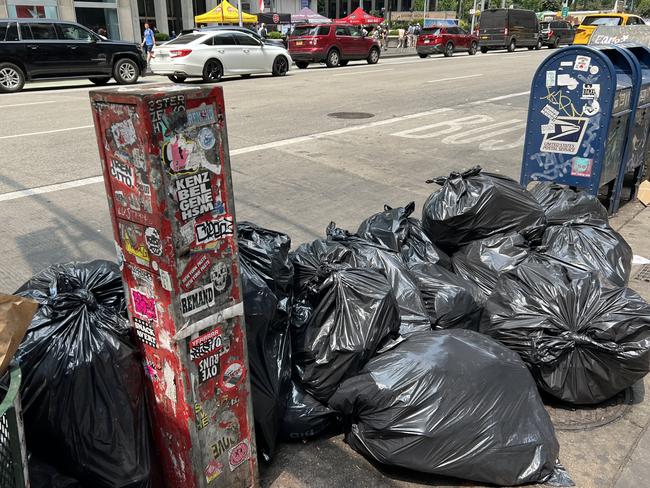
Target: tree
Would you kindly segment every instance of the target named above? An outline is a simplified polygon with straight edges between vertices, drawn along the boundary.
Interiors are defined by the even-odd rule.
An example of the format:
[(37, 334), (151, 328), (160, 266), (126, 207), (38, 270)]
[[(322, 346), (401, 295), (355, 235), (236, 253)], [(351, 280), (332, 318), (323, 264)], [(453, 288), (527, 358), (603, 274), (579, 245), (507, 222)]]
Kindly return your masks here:
[(413, 0), (411, 6), (413, 11), (416, 12), (421, 12), (424, 10), (425, 4), (425, 0)]
[(634, 9), (635, 13), (643, 17), (650, 17), (650, 0), (639, 0), (635, 2), (635, 4)]
[(559, 11), (561, 8), (561, 4), (559, 0), (542, 0), (541, 5), (541, 9), (544, 11)]

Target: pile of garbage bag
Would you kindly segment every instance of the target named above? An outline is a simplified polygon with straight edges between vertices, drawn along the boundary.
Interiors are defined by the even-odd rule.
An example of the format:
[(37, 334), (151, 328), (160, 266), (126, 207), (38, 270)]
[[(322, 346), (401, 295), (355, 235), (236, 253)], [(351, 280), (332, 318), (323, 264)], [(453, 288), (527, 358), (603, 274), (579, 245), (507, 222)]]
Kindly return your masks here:
[(608, 217), (607, 210), (600, 202), (597, 197), (589, 194), (581, 190), (575, 190), (553, 182), (540, 182), (529, 191), (542, 207), (546, 216), (546, 220), (549, 225), (555, 225), (576, 219), (585, 220), (595, 223), (608, 224)]
[(55, 487), (53, 479), (61, 480), (62, 486), (74, 486), (74, 480), (82, 485), (103, 488), (144, 488), (150, 486), (151, 447), (144, 393), (144, 375), (137, 350), (132, 342), (120, 270), (116, 264), (99, 260), (87, 263), (74, 263), (49, 267), (33, 277), (18, 290), (15, 294), (37, 300), (39, 307), (16, 356), (22, 371), (21, 392), (27, 447), (47, 468), (41, 469), (43, 484), (32, 483), (33, 488)]

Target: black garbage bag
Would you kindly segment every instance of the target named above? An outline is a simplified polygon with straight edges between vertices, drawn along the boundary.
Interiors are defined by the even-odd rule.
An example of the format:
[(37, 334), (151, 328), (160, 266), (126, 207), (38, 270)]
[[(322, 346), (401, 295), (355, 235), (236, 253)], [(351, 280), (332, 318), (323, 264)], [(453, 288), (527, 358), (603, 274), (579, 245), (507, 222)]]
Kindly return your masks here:
[(291, 385), (291, 359), (289, 325), (293, 283), (293, 267), (288, 257), (291, 241), (286, 234), (262, 228), (248, 222), (241, 222), (237, 225), (247, 340), (247, 346), (251, 376), (251, 390), (258, 451), (268, 462), (274, 454), (280, 425), (289, 397)]
[(394, 251), (400, 252), (405, 263), (409, 266), (420, 263), (434, 263), (451, 270), (451, 262), (449, 256), (433, 244), (423, 231), (420, 221), (410, 216), (415, 211), (415, 203), (411, 202), (404, 207), (391, 208), (388, 204), (384, 206), (384, 211), (373, 215), (361, 223), (357, 231), (357, 235), (367, 240), (384, 246)]
[(358, 452), (381, 463), (433, 474), (461, 478), (504, 486), (544, 481), (553, 475), (559, 447), (549, 415), (545, 410), (529, 371), (517, 355), (493, 340), (476, 332), (458, 329), (415, 333), (396, 347), (373, 358), (359, 374), (345, 381), (331, 398), (329, 404), (344, 415), (347, 430), (346, 441)]
[(284, 441), (300, 441), (322, 436), (337, 434), (341, 432), (342, 426), (339, 414), (328, 406), (318, 401), (303, 389), (298, 382), (292, 382), (292, 388), (287, 407), (281, 424), (280, 435)]
[(294, 366), (300, 380), (306, 391), (322, 402), (326, 402), (344, 379), (357, 373), (384, 343), (397, 335), (399, 330), (399, 310), (390, 285), (384, 275), (374, 270), (350, 268), (339, 265), (338, 267), (326, 266), (321, 269), (322, 281), (318, 289), (317, 305), (309, 322), (301, 333), (293, 336), (294, 341), (292, 345)]
[(493, 293), (487, 302), (481, 325), (481, 332), (488, 334), (519, 354), (529, 366), (540, 388), (561, 400), (577, 404), (592, 404), (602, 402), (632, 385), (650, 370), (650, 307), (640, 296), (630, 289), (613, 285), (596, 272), (568, 270), (561, 266), (527, 262), (501, 276)]
[(530, 231), (537, 229), (541, 232), (545, 223), (545, 216), (542, 208), (529, 192), (512, 179), (500, 175), (481, 172), (481, 167), (477, 166), (462, 173), (452, 172), (449, 177), (440, 177), (426, 182), (442, 185), (441, 189), (431, 194), (423, 206), (422, 221), (423, 229), (432, 242), (447, 252), (452, 252), (469, 242), (502, 233), (525, 230)]
[(355, 267), (375, 269), (385, 275), (392, 287), (393, 293), (399, 307), (400, 319), (400, 334), (406, 335), (414, 331), (430, 329), (430, 323), (426, 307), (413, 277), (397, 252), (378, 244), (373, 243), (337, 227), (335, 223), (331, 222), (326, 231), (329, 241), (342, 245), (353, 252), (348, 259)]
[(561, 261), (586, 270), (595, 270), (600, 272), (613, 283), (620, 286), (626, 286), (629, 280), (633, 255), (632, 249), (622, 236), (607, 225), (597, 225), (579, 220), (575, 220), (559, 225), (549, 226), (544, 233), (542, 244), (545, 248), (544, 253)]
[(54, 265), (38, 273), (15, 293), (36, 300), (40, 306), (16, 355), (23, 374), (21, 387), (27, 447), (38, 457), (84, 485), (100, 488), (144, 488), (150, 486), (150, 437), (144, 391), (144, 376), (138, 353), (131, 340), (131, 328), (128, 320), (120, 270), (116, 264), (98, 259), (92, 262)]
[(453, 269), (456, 274), (478, 286), (485, 297), (489, 296), (496, 284), (499, 274), (512, 269), (527, 259), (531, 252), (531, 244), (523, 235), (517, 232), (496, 235), (475, 241), (461, 248), (452, 258)]
[(77, 480), (69, 477), (62, 473), (53, 466), (49, 465), (33, 455), (30, 455), (28, 461), (30, 488), (84, 488), (82, 484)]
[(600, 202), (596, 196), (591, 195), (584, 191), (580, 190), (577, 191), (559, 184), (552, 182), (540, 182), (529, 191), (540, 204), (544, 210), (548, 225), (557, 225), (571, 220), (578, 219), (587, 220), (594, 223), (608, 224), (608, 215), (607, 210)]
[(478, 330), (483, 309), (484, 295), (476, 285), (449, 271), (435, 264), (424, 263), (412, 266), (411, 271), (422, 296), (428, 312), (432, 327), (436, 329), (463, 328), (473, 330)]

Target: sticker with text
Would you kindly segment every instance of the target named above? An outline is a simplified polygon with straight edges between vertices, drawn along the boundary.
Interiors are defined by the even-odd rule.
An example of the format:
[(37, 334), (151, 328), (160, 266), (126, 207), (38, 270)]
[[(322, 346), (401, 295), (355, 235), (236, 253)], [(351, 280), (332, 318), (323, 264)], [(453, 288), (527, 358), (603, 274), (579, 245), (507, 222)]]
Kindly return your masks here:
[(578, 71), (582, 71), (584, 72), (588, 71), (591, 62), (591, 58), (587, 56), (582, 55), (578, 55), (576, 58), (574, 65), (574, 70)]
[(180, 295), (181, 312), (184, 317), (189, 317), (207, 309), (215, 305), (215, 292), (212, 282), (206, 285), (186, 293)]
[(187, 110), (187, 125), (190, 127), (194, 127), (213, 124), (216, 123), (216, 119), (214, 105), (210, 104), (211, 105), (203, 105), (197, 108)]
[(215, 328), (215, 329), (189, 342), (189, 349), (190, 359), (193, 361), (198, 361), (206, 356), (222, 350), (223, 344), (222, 332), (220, 328)]
[(210, 177), (210, 173), (205, 171), (197, 174), (178, 178), (174, 181), (174, 190), (182, 221), (186, 221), (194, 217), (210, 212), (215, 209), (212, 194), (212, 189)]
[(111, 159), (111, 163), (110, 172), (112, 177), (119, 182), (131, 188), (135, 188), (135, 180), (134, 169), (128, 164), (120, 161), (116, 159)]
[(134, 317), (134, 323), (136, 334), (138, 338), (142, 343), (150, 346), (154, 348), (158, 348), (155, 331), (152, 321)]
[(155, 321), (157, 321), (157, 315), (155, 303), (155, 299), (147, 295), (136, 289), (131, 289), (132, 302), (135, 313), (141, 317)]
[(181, 276), (181, 285), (185, 291), (189, 291), (193, 289), (196, 282), (210, 267), (211, 262), (206, 254), (197, 254), (192, 257), (185, 267)]
[(230, 449), (228, 459), (231, 472), (250, 458), (250, 448), (248, 439), (245, 439)]
[(571, 161), (571, 176), (586, 177), (591, 177), (592, 171), (593, 159), (581, 157), (574, 157)]
[(554, 120), (554, 132), (545, 133), (541, 144), (540, 151), (545, 152), (568, 154), (575, 155), (578, 151), (585, 133), (589, 119), (584, 117), (567, 117), (561, 116)]
[(232, 389), (242, 382), (245, 376), (245, 369), (242, 363), (238, 361), (234, 361), (225, 368), (221, 380), (221, 386), (225, 389)]
[(206, 221), (199, 222), (195, 224), (195, 243), (199, 245), (205, 244), (217, 241), (226, 237), (233, 235), (233, 219), (229, 216), (224, 216), (224, 217), (213, 219)]

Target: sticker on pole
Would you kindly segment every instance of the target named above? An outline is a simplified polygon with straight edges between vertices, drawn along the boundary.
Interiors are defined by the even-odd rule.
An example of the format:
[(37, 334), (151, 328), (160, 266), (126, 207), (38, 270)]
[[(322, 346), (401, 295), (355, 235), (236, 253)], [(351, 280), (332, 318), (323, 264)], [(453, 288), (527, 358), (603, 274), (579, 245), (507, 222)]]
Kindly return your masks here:
[(545, 133), (541, 144), (540, 151), (545, 152), (568, 154), (575, 155), (578, 151), (587, 128), (588, 118), (580, 117), (573, 117), (559, 116), (554, 121), (554, 128), (553, 132)]
[(586, 177), (591, 177), (592, 173), (593, 159), (580, 157), (574, 157), (571, 161), (571, 176)]
[(250, 458), (250, 448), (248, 439), (246, 439), (236, 445), (229, 450), (229, 462), (230, 470), (232, 471), (243, 463)]
[(244, 378), (245, 373), (245, 369), (242, 363), (237, 360), (226, 367), (221, 378), (221, 385), (225, 390), (230, 390), (236, 387)]

